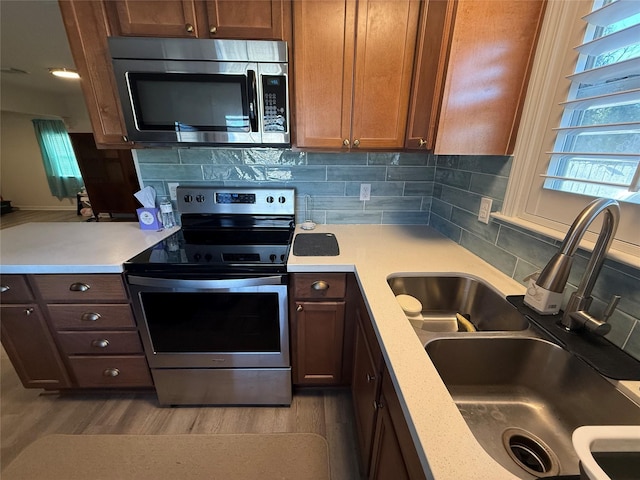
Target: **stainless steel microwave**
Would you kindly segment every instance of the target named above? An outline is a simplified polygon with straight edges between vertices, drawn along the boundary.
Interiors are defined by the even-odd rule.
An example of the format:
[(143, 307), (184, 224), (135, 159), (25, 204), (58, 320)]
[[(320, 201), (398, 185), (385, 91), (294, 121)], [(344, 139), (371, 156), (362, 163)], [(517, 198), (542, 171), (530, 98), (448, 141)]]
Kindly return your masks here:
[(117, 86), (129, 141), (158, 145), (181, 144), (255, 146), (290, 146), (290, 130), (287, 43), (279, 41), (225, 40), (164, 38), (110, 37), (108, 41)]

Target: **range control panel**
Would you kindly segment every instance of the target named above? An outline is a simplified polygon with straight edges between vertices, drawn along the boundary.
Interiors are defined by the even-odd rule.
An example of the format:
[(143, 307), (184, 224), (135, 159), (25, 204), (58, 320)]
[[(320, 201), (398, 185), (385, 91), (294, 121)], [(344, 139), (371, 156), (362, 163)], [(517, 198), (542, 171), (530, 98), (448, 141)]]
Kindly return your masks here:
[(194, 187), (186, 186), (178, 186), (176, 192), (178, 211), (182, 214), (215, 214), (280, 215), (295, 215), (295, 189), (271, 189), (267, 188), (253, 189), (198, 186)]

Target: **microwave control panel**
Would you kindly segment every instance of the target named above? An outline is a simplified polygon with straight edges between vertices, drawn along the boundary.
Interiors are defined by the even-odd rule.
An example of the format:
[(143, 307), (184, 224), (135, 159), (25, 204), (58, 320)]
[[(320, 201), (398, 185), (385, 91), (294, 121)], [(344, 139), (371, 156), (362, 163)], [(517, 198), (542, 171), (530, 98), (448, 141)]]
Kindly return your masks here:
[(286, 91), (287, 83), (287, 77), (283, 75), (262, 75), (262, 85), (264, 108), (263, 122), (264, 124), (264, 132), (277, 132), (279, 133), (288, 131), (287, 122), (287, 95)]

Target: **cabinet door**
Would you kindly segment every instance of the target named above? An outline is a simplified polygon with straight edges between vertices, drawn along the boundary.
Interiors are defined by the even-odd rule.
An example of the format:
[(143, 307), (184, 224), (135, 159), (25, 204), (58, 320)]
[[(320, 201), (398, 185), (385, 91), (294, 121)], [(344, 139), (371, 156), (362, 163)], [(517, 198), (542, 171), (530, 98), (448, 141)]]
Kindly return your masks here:
[(377, 403), (380, 381), (380, 374), (379, 367), (370, 350), (362, 324), (362, 320), (369, 320), (359, 317), (356, 323), (354, 360), (354, 366), (352, 382), (352, 394), (354, 406), (357, 435), (359, 445), (360, 463), (364, 474), (368, 476), (370, 463), (375, 423), (376, 423)]
[(409, 480), (410, 478), (404, 462), (400, 445), (394, 429), (393, 422), (386, 406), (386, 397), (381, 394), (379, 402), (379, 410), (376, 427), (375, 440), (373, 447), (371, 471), (369, 477), (372, 480), (383, 480), (392, 478), (395, 480)]
[(421, 1), (415, 0), (362, 0), (358, 2), (357, 25), (357, 36), (353, 106), (352, 145), (361, 148), (402, 148), (404, 144), (410, 91), (414, 60), (418, 19)]
[(293, 376), (295, 384), (322, 385), (335, 385), (341, 383), (342, 359), (344, 334), (345, 302), (296, 302), (296, 308), (294, 320), (292, 327), (294, 339), (293, 349), (295, 357)]
[(293, 67), (295, 80), (296, 130), (296, 144), (300, 147), (342, 148), (344, 141), (350, 142), (354, 49), (356, 0), (314, 0), (314, 1), (293, 1), (294, 33)]
[(196, 19), (195, 0), (164, 0), (160, 2), (156, 0), (116, 0), (108, 3), (112, 9), (112, 17), (116, 34), (124, 36), (189, 37), (198, 37), (199, 33)]
[(0, 338), (9, 358), (25, 388), (33, 388), (56, 389), (68, 387), (70, 383), (63, 363), (39, 307), (33, 303), (21, 305), (1, 306)]
[(435, 154), (472, 154), (503, 155), (512, 154), (531, 66), (544, 11), (544, 0), (529, 0), (514, 2), (498, 2), (491, 0), (458, 0), (441, 110), (437, 128), (435, 148)]
[(29, 303), (34, 301), (33, 295), (29, 287), (25, 276), (21, 275), (0, 275), (0, 303), (4, 304), (11, 303)]
[[(290, 21), (290, 15), (285, 15), (283, 8), (285, 4), (285, 0), (206, 0), (206, 33), (211, 38), (267, 39), (281, 40), (285, 38), (284, 25), (285, 18)], [(291, 8), (287, 1), (286, 7)]]
[(128, 150), (104, 149), (97, 149), (93, 135), (89, 133), (69, 133), (90, 201), (93, 212), (96, 217), (101, 213), (120, 213), (135, 216), (139, 204), (134, 195), (140, 188), (133, 160), (132, 153)]
[(126, 140), (126, 131), (120, 106), (106, 38), (111, 35), (104, 3), (97, 1), (73, 0), (60, 0), (59, 4), (75, 65), (82, 79), (81, 86), (92, 126), (94, 137), (98, 146), (108, 148), (131, 148), (132, 144)]

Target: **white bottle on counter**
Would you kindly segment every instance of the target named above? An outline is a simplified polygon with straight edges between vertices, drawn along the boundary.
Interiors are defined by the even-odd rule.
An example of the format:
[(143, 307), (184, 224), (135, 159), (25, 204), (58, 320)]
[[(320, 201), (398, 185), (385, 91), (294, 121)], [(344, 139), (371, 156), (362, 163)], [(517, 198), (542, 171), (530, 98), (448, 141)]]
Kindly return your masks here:
[(163, 226), (166, 229), (170, 228), (175, 226), (175, 220), (171, 201), (167, 199), (161, 201), (160, 208)]

